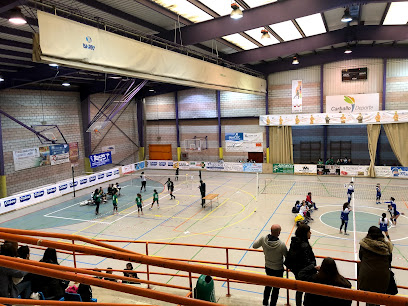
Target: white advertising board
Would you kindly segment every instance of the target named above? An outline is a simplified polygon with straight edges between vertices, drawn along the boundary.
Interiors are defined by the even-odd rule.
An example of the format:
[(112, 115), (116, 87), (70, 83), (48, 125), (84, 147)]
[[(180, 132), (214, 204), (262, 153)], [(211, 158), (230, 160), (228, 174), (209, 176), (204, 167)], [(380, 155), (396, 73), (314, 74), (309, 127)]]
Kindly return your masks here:
[(309, 164), (295, 164), (294, 167), (294, 174), (300, 174), (313, 175), (317, 175), (317, 165)]
[(173, 169), (173, 161), (165, 160), (148, 160), (147, 163), (147, 167), (151, 169)]
[(135, 172), (136, 168), (135, 169), (135, 164), (131, 164), (123, 166), (122, 167), (122, 174), (129, 174)]
[(375, 173), (376, 177), (390, 177), (394, 176), (392, 174), (391, 167), (389, 166), (375, 166)]
[(326, 113), (358, 113), (378, 111), (379, 109), (379, 93), (373, 93), (371, 94), (360, 94), (346, 95), (326, 96)]
[(224, 162), (224, 171), (237, 172), (243, 172), (243, 163), (236, 163), (228, 162)]
[(343, 176), (368, 176), (368, 172), (369, 166), (365, 166), (347, 165), (340, 165), (340, 175)]

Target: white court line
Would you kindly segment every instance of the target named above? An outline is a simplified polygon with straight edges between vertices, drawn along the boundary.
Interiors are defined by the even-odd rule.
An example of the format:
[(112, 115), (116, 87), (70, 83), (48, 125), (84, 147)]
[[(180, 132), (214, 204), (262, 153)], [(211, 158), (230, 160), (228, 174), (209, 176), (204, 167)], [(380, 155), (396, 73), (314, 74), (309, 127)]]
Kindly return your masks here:
[[(137, 210), (137, 209), (133, 211), (115, 220), (108, 224), (110, 224), (110, 225), (130, 215), (138, 211)], [(171, 194), (168, 194), (164, 196), (158, 199), (160, 200), (164, 198), (169, 196)], [(148, 204), (147, 204), (141, 207), (143, 208), (151, 205), (151, 203), (150, 203)], [(178, 189), (174, 190), (177, 191), (181, 190), (181, 188), (180, 188)]]
[(44, 217), (48, 217), (50, 215), (55, 213), (69, 208), (80, 204), (82, 201), (81, 202), (73, 204), (67, 207), (65, 207), (61, 209), (51, 212), (45, 215), (44, 216)]
[(72, 220), (79, 221), (95, 223), (108, 224), (108, 225), (111, 223), (100, 221), (90, 220), (84, 219), (70, 218), (55, 216), (48, 216), (44, 215), (44, 217), (53, 218), (68, 220)]

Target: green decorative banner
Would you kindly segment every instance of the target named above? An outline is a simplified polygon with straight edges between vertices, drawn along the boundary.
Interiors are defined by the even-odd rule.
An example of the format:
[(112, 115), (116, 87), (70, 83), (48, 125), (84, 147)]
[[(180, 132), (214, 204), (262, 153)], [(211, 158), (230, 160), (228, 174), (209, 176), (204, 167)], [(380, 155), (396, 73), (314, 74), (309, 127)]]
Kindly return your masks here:
[(273, 164), (273, 173), (282, 173), (293, 174), (294, 172), (294, 164)]

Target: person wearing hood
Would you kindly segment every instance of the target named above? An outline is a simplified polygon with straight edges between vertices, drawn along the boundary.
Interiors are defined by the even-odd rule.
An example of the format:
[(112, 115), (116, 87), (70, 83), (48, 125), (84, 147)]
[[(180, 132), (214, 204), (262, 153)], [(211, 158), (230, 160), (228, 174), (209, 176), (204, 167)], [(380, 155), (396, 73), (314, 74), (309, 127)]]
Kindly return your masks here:
[[(281, 230), (281, 226), (277, 224), (271, 225), (271, 234), (260, 238), (253, 244), (253, 248), (256, 249), (262, 247), (264, 253), (265, 259), (265, 271), (268, 276), (283, 277), (284, 270), (283, 263), (283, 257), (286, 257), (287, 252), (287, 248), (285, 244), (279, 238)], [(274, 306), (277, 304), (278, 296), (280, 288), (275, 286), (272, 291), (272, 287), (266, 286), (264, 290), (263, 305), (267, 305)], [(268, 302), (270, 297), (270, 304)]]
[[(368, 291), (380, 293), (386, 293), (390, 280), (390, 270), (393, 246), (391, 242), (385, 240), (381, 230), (376, 226), (370, 226), (367, 236), (360, 241), (360, 247), (359, 254), (360, 262), (358, 266), (358, 289)], [(374, 304), (366, 304), (369, 305), (376, 305)]]

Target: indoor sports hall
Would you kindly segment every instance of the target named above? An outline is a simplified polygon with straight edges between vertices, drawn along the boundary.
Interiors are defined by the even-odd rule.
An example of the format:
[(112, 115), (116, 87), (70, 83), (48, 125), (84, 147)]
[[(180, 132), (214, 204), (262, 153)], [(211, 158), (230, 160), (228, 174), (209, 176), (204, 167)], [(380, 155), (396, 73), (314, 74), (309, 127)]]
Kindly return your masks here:
[(7, 0), (0, 4), (0, 305), (9, 305), (133, 305), (339, 305), (408, 305), (408, 110), (407, 1), (236, 0), (134, 0), (110, 1)]

